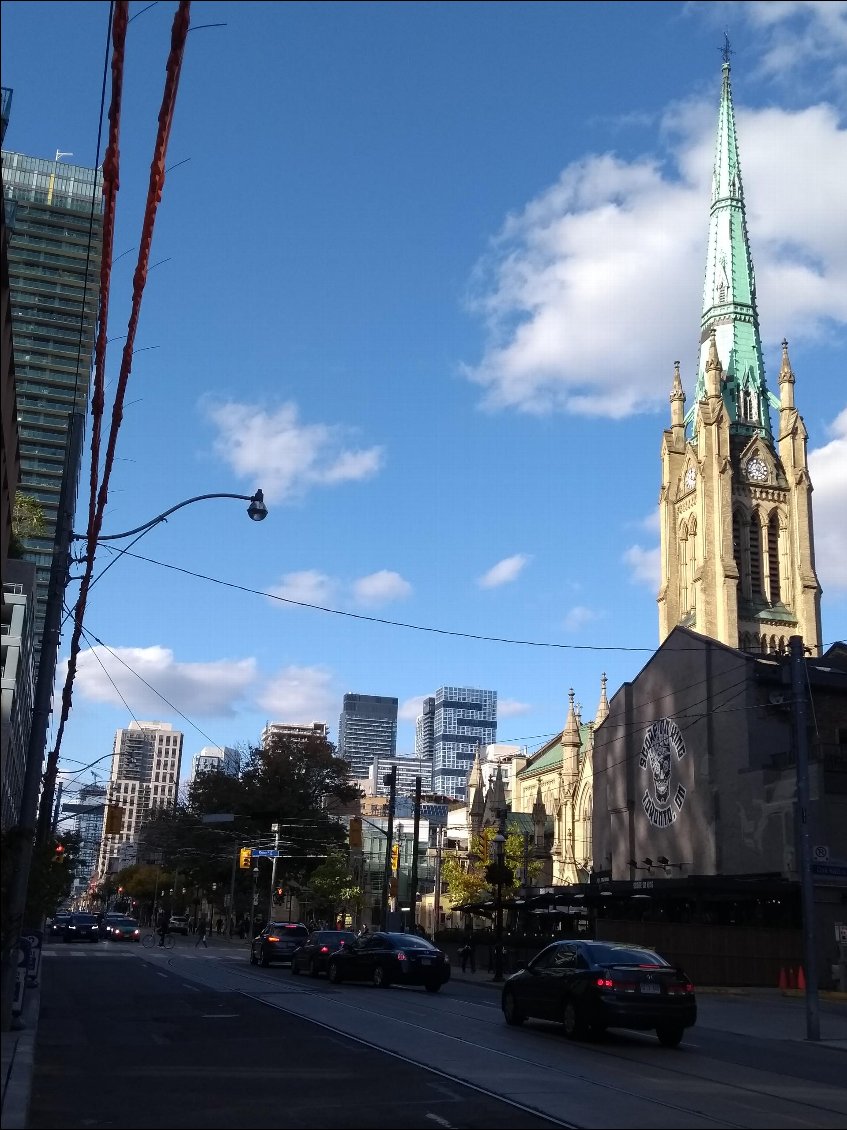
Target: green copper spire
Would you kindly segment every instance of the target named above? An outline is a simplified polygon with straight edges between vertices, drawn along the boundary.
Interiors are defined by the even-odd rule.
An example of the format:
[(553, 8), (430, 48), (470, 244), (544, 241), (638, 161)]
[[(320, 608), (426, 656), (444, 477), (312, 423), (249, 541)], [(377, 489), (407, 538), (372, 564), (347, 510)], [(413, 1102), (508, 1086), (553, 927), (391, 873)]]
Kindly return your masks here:
[(758, 320), (754, 271), (749, 246), (730, 80), (729, 45), (723, 51), (722, 86), (713, 175), (709, 236), (701, 326), (700, 349), (695, 405), (706, 395), (706, 368), (709, 355), (711, 332), (714, 328), (718, 354), (725, 378), (722, 393), (733, 434), (740, 436), (760, 435), (772, 440), (769, 406), (771, 401), (766, 385)]

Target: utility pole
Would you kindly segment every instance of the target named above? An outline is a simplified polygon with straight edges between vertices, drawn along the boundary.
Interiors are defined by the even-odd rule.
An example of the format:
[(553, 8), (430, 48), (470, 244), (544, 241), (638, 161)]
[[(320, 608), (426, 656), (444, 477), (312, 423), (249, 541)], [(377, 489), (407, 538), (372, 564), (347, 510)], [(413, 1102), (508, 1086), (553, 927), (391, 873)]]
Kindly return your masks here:
[(397, 766), (393, 765), (391, 770), (383, 779), (383, 784), (389, 786), (388, 826), (385, 853), (383, 884), (381, 899), (381, 929), (386, 930), (388, 923), (388, 902), (391, 876), (392, 872), (392, 855), (394, 814), (396, 798)]
[(415, 798), (413, 832), (413, 836), (410, 893), (410, 908), (409, 931), (414, 933), (417, 922), (418, 863), (418, 846), (420, 826), (421, 788), (422, 780), (420, 776), (415, 777)]
[(803, 637), (795, 635), (789, 638), (792, 696), (792, 714), (797, 780), (796, 827), (800, 857), (801, 900), (803, 923), (803, 952), (806, 975), (806, 1006), (807, 1040), (820, 1041), (820, 1032), (814, 891), (811, 867), (811, 826), (806, 698), (807, 686)]
[(442, 834), (447, 830), (440, 826), (436, 828), (436, 856), (435, 877), (433, 938), (435, 938), (436, 934), (440, 927), (441, 899), (441, 872), (442, 850)]
[[(272, 863), (269, 899), (268, 921), (274, 921), (274, 898), (276, 887), (276, 879), (278, 859), (278, 854), (273, 856)], [(279, 849), (279, 823), (271, 824), (271, 829), (274, 834), (274, 847), (277, 854)]]

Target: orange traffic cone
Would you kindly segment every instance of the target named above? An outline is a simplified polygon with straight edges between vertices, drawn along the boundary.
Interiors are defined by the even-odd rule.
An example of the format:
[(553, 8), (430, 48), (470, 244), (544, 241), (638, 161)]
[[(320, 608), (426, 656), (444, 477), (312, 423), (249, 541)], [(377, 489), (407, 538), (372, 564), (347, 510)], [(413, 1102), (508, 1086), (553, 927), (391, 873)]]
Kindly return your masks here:
[(796, 987), (795, 975), (793, 967), (789, 967), (788, 974), (788, 988), (794, 990)]
[(778, 982), (778, 988), (781, 990), (786, 990), (788, 986), (786, 971), (784, 965), (780, 970)]
[(806, 982), (803, 968), (801, 965), (798, 970), (797, 983), (797, 990), (806, 990)]

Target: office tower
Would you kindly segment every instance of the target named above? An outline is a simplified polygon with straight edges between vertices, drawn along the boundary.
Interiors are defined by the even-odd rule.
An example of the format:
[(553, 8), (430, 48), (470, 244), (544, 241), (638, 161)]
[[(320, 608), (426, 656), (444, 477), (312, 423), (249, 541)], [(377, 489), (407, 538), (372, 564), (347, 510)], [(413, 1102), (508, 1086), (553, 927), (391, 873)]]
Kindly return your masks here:
[(422, 778), (422, 794), (428, 794), (430, 786), (432, 771), (432, 758), (420, 758), (416, 756), (401, 756), (392, 757), (379, 757), (375, 758), (368, 772), (367, 795), (378, 796), (389, 796), (390, 786), (384, 784), (384, 779), (395, 766), (397, 770), (396, 783), (396, 795), (414, 797), (417, 777)]
[(107, 791), (105, 786), (94, 783), (80, 788), (77, 803), (62, 804), (62, 812), (74, 816), (73, 833), (79, 837), (79, 846), (76, 855), (73, 892), (74, 896), (82, 894), (88, 887), (90, 881), (96, 875), (99, 852), (102, 838)]
[(0, 669), (2, 673), (2, 725), (0, 731), (2, 746), (0, 785), (2, 792), (2, 806), (0, 810), (0, 824), (4, 831), (19, 824), (27, 755), (32, 719), (34, 692), (33, 622), (34, 616), (34, 566), (29, 562), (11, 559), (6, 562), (3, 575), (2, 632), (0, 639)]
[(155, 808), (173, 808), (176, 802), (180, 776), (183, 735), (166, 722), (132, 722), (127, 728), (116, 730), (108, 792), (109, 810), (121, 809), (120, 830), (112, 830), (108, 819), (104, 827), (98, 864), (99, 875), (144, 860), (137, 860), (140, 831)]
[(280, 737), (290, 741), (297, 741), (302, 742), (311, 738), (329, 740), (329, 728), (327, 722), (315, 721), (310, 724), (300, 724), (279, 722), (269, 723), (263, 728), (261, 736), (261, 745), (266, 746), (275, 737)]
[(62, 162), (62, 153), (48, 160), (2, 150), (2, 174), (7, 237), (15, 379), (20, 438), (20, 474), (17, 492), (37, 498), (45, 514), (42, 535), (28, 539), (27, 558), (36, 564), (35, 649), (39, 657), (62, 482), (67, 475), (73, 499), (77, 491), (82, 449), (70, 451), (71, 420), (77, 418), (80, 437), (87, 410), (92, 357), (98, 308), (102, 229), (102, 172)]
[(340, 716), (338, 754), (350, 763), (352, 778), (366, 778), (375, 757), (395, 757), (396, 750), (398, 698), (349, 693), (344, 695), (342, 712)]
[(419, 758), (433, 758), (434, 742), (435, 697), (429, 696), (423, 699), (421, 714), (416, 717), (415, 748), (415, 755)]
[(240, 767), (240, 755), (236, 749), (229, 747), (205, 746), (192, 758), (191, 782), (195, 779), (198, 773), (210, 772), (220, 772), (233, 777), (238, 775)]
[(468, 773), (479, 747), (496, 742), (497, 692), (464, 687), (443, 686), (436, 691), (433, 727), (433, 752), (432, 793), (465, 800)]

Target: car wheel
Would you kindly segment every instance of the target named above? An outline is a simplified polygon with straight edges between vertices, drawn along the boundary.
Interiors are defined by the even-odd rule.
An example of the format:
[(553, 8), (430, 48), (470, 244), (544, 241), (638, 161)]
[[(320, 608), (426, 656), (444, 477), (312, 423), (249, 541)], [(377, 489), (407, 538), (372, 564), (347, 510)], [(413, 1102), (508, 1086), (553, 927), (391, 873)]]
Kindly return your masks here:
[(312, 958), (309, 964), (309, 975), (314, 978), (318, 977), (320, 972), (318, 964), (316, 960)]
[(659, 1041), (662, 1046), (674, 1048), (679, 1046), (684, 1034), (684, 1027), (677, 1025), (669, 1024), (657, 1027), (657, 1036)]
[(440, 992), (441, 984), (437, 982), (429, 982), (425, 984), (425, 990), (430, 993), (435, 993)]
[(340, 984), (342, 980), (341, 970), (336, 962), (331, 962), (328, 971), (328, 978), (331, 983), (336, 984)]
[(387, 988), (390, 983), (390, 979), (386, 971), (383, 966), (379, 965), (373, 970), (372, 979), (374, 985), (379, 988)]
[(513, 991), (509, 991), (504, 994), (502, 1007), (506, 1023), (511, 1026), (518, 1026), (524, 1023), (526, 1016), (518, 1007)]
[(570, 1039), (583, 1038), (586, 1034), (586, 1025), (576, 1004), (571, 998), (565, 1001), (563, 1012), (563, 1024), (566, 1036)]

